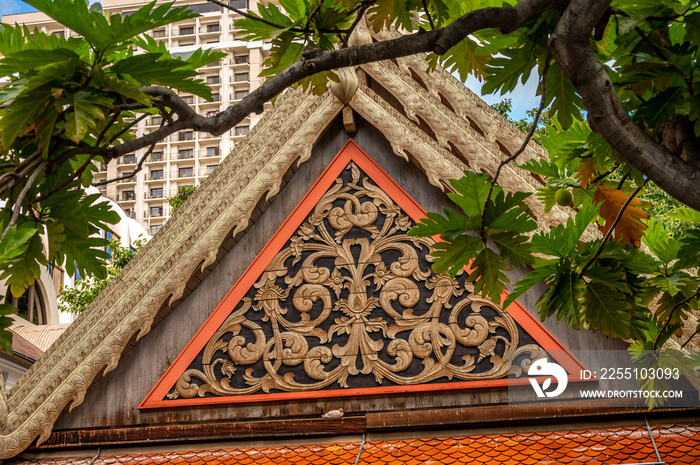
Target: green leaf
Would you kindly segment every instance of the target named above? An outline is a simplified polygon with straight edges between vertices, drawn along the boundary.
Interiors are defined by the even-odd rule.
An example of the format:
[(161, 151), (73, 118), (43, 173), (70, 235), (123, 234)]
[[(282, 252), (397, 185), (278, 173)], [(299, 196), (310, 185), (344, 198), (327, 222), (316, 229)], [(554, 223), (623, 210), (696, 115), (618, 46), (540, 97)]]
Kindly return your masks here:
[(5, 237), (0, 244), (0, 263), (10, 259), (14, 258), (23, 253), (23, 249), (27, 247), (27, 243), (31, 237), (38, 233), (38, 231), (25, 223), (20, 226), (16, 225), (8, 229)]
[(678, 252), (678, 255), (683, 263), (681, 266), (684, 268), (696, 267), (700, 266), (700, 230), (696, 229), (690, 231), (680, 239), (681, 246)]
[(57, 48), (52, 50), (44, 50), (30, 49), (17, 52), (6, 57), (0, 61), (0, 75), (6, 76), (19, 72), (26, 72), (29, 70), (46, 66), (53, 63), (68, 61), (72, 59), (79, 59), (79, 57), (74, 51), (63, 48)]
[(367, 16), (375, 31), (379, 31), (384, 28), (389, 28), (394, 17), (394, 12), (395, 0), (385, 0), (376, 3), (369, 8), (367, 12)]
[(515, 89), (519, 82), (523, 84), (527, 81), (533, 68), (537, 65), (534, 60), (530, 49), (525, 47), (501, 50), (500, 53), (504, 58), (498, 57), (492, 58), (488, 63), (486, 68), (488, 73), (486, 80), (481, 91), (483, 95), (492, 94), (500, 90), (500, 94), (502, 95)]
[(583, 107), (583, 101), (568, 77), (557, 63), (552, 63), (548, 72), (546, 82), (546, 106), (551, 104), (550, 115), (557, 118), (563, 129), (569, 128), (573, 123), (575, 119), (581, 119), (581, 110)]
[(548, 185), (536, 189), (536, 197), (544, 206), (544, 210), (547, 214), (556, 204), (556, 192), (561, 188), (558, 186)]
[(593, 281), (586, 286), (585, 300), (584, 304), (585, 316), (592, 330), (596, 330), (600, 329), (603, 334), (607, 336), (611, 336), (623, 339), (629, 336), (630, 332), (630, 315), (631, 305), (620, 292), (609, 286)]
[(520, 168), (539, 175), (547, 177), (551, 177), (556, 178), (560, 177), (559, 169), (557, 165), (553, 162), (549, 160), (543, 158), (541, 159), (534, 159), (524, 164), (516, 165)]
[(12, 343), (13, 333), (6, 329), (13, 323), (12, 319), (6, 316), (11, 314), (16, 313), (17, 309), (9, 304), (0, 304), (0, 348), (4, 350), (9, 354), (13, 354), (12, 347)]
[(82, 276), (93, 276), (100, 280), (106, 278), (105, 260), (109, 259), (109, 254), (103, 248), (109, 243), (106, 239), (90, 237), (90, 238), (71, 237), (69, 240), (64, 241), (60, 252), (68, 258), (65, 263), (65, 269), (69, 276), (75, 276), (76, 269)]
[(559, 257), (564, 257), (569, 256), (574, 252), (575, 248), (583, 233), (593, 219), (597, 216), (598, 212), (597, 207), (588, 204), (586, 207), (581, 208), (574, 218), (568, 218), (566, 225), (562, 224), (553, 228), (547, 233), (539, 233), (534, 235), (531, 241), (533, 245), (533, 252), (548, 255)]
[(504, 302), (503, 308), (507, 308), (512, 303), (523, 294), (536, 285), (543, 281), (550, 280), (556, 273), (556, 267), (552, 264), (552, 261), (546, 261), (547, 264), (538, 264), (535, 269), (516, 282), (513, 291), (508, 296)]
[(674, 274), (655, 276), (647, 279), (645, 284), (647, 284), (666, 291), (669, 295), (674, 296), (681, 291), (683, 287), (690, 283), (692, 280), (689, 276), (683, 273), (672, 273)]
[(585, 277), (597, 283), (611, 288), (622, 293), (627, 294), (631, 292), (630, 288), (626, 280), (625, 270), (620, 266), (613, 267), (611, 266), (593, 266), (586, 270)]
[(146, 106), (150, 105), (150, 99), (147, 95), (140, 91), (138, 87), (125, 80), (119, 79), (113, 76), (105, 75), (101, 68), (95, 67), (93, 73), (93, 78), (96, 84), (107, 91), (115, 92)]
[(465, 171), (465, 176), (458, 180), (449, 180), (456, 192), (448, 194), (449, 198), (462, 209), (467, 217), (481, 216), (486, 198), (490, 189), (490, 185), (488, 179), (488, 174), (476, 173)]
[(43, 254), (43, 244), (40, 236), (37, 231), (28, 241), (26, 247), (23, 247), (22, 253), (10, 259), (0, 262), (0, 279), (5, 279), (14, 297), (20, 297), (25, 291), (30, 286), (39, 278), (41, 270), (40, 265), (46, 265), (47, 261)]
[(685, 206), (677, 208), (671, 212), (666, 215), (672, 218), (696, 223), (700, 223), (700, 211), (695, 210)]
[(679, 107), (684, 100), (684, 93), (682, 88), (678, 87), (671, 87), (657, 94), (646, 102), (639, 106), (634, 115), (635, 122), (646, 124), (650, 128), (654, 130), (660, 129), (666, 121), (670, 119), (677, 111)]
[(678, 257), (678, 252), (682, 244), (678, 241), (674, 240), (668, 231), (664, 227), (661, 221), (646, 220), (647, 229), (641, 239), (644, 244), (648, 246), (651, 252), (663, 263), (669, 263)]
[(467, 280), (474, 283), (474, 289), (476, 293), (488, 296), (493, 302), (500, 303), (502, 290), (505, 289), (508, 278), (503, 272), (509, 269), (501, 256), (489, 248), (483, 248), (471, 264), (472, 271)]
[(567, 267), (560, 264), (554, 281), (551, 285), (538, 301), (537, 305), (541, 315), (542, 320), (556, 313), (557, 321), (563, 321), (572, 328), (578, 329), (581, 323), (581, 300), (584, 288), (584, 282), (578, 278), (578, 274)]
[(0, 120), (0, 139), (4, 151), (8, 151), (16, 138), (24, 134), (28, 127), (36, 118), (46, 104), (52, 97), (51, 88), (38, 88), (31, 92), (24, 92), (19, 96), (9, 105), (5, 114)]
[(61, 245), (66, 240), (66, 236), (63, 233), (66, 226), (52, 219), (49, 219), (46, 224), (46, 233), (48, 245), (48, 253), (47, 257), (49, 261), (55, 260), (59, 255)]
[(420, 220), (408, 233), (409, 236), (428, 237), (439, 236), (445, 240), (450, 241), (465, 231), (467, 227), (468, 219), (449, 209), (444, 208), (445, 217), (436, 213), (428, 212), (427, 217)]
[(96, 94), (93, 89), (85, 88), (75, 92), (68, 93), (67, 97), (72, 107), (72, 111), (66, 112), (66, 132), (69, 138), (77, 144), (82, 141), (89, 129), (93, 129), (97, 127), (97, 120), (105, 120), (105, 109), (111, 106), (111, 100)]
[(527, 236), (509, 231), (489, 235), (501, 253), (508, 261), (509, 265), (518, 268), (522, 268), (534, 264), (534, 257), (531, 252), (532, 248), (531, 244), (527, 242)]
[(448, 50), (445, 54), (438, 58), (439, 61), (445, 69), (452, 73), (457, 72), (461, 81), (466, 81), (469, 75), (473, 75), (481, 80), (486, 78), (487, 74), (486, 65), (492, 58), (488, 55), (479, 55), (476, 53), (478, 46), (476, 42), (467, 37)]
[(81, 35), (91, 44), (99, 50), (105, 51), (111, 46), (163, 25), (195, 17), (198, 15), (185, 7), (172, 8), (173, 2), (163, 3), (156, 7), (156, 2), (154, 1), (140, 8), (131, 14), (123, 18), (121, 14), (112, 14), (108, 20), (98, 9), (89, 9), (87, 2), (72, 0), (26, 0), (27, 3), (45, 13), (50, 17)]
[(454, 277), (474, 258), (476, 257), (478, 252), (484, 248), (483, 244), (479, 237), (462, 234), (450, 242), (436, 242), (433, 246), (433, 251), (431, 254), (435, 261), (432, 267), (434, 271), (439, 274), (447, 273)]

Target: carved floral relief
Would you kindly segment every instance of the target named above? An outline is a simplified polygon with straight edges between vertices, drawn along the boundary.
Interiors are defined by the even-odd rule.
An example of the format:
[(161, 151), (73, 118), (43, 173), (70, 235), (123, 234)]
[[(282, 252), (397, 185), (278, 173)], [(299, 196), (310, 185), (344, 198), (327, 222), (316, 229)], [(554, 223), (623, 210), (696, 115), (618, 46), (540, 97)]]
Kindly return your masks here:
[(168, 399), (401, 385), (411, 385), (454, 380), (488, 380), (521, 375), (543, 351), (508, 314), (492, 302), (474, 294), (465, 273), (455, 279), (433, 273), (427, 260), (432, 240), (407, 236), (414, 222), (384, 191), (351, 162), (241, 300), (168, 394)]

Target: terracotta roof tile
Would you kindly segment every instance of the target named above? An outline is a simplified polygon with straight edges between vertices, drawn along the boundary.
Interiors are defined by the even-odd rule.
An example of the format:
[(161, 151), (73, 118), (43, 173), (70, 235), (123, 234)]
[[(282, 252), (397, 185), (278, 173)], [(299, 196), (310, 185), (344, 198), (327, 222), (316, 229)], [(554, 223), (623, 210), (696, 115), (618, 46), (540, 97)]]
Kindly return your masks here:
[[(516, 433), (384, 441), (368, 441), (363, 447), (358, 464), (371, 465), (485, 464), (490, 465), (554, 465), (572, 463), (589, 465), (655, 462), (656, 456), (645, 426), (558, 432), (520, 434)], [(360, 441), (334, 444), (207, 450), (183, 452), (104, 456), (95, 460), (94, 465), (172, 465), (176, 464), (199, 465), (341, 465), (354, 464), (360, 449)], [(654, 437), (662, 458), (667, 464), (700, 463), (700, 425), (661, 425), (653, 429)], [(87, 465), (93, 458), (76, 458), (36, 459), (29, 461), (18, 459), (5, 463), (9, 465), (33, 464), (40, 465)]]

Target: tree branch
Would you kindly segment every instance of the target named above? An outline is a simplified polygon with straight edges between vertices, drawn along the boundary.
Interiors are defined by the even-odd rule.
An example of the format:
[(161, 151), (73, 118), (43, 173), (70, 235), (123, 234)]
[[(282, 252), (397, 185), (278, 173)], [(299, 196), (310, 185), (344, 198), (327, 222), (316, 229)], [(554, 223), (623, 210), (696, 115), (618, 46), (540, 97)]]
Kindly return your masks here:
[(612, 83), (603, 66), (596, 58), (589, 44), (591, 33), (597, 22), (606, 12), (610, 5), (610, 0), (571, 0), (549, 41), (553, 56), (569, 77), (583, 99), (588, 115), (589, 124), (597, 132), (620, 154), (635, 167), (647, 176), (663, 190), (692, 208), (700, 210), (700, 184), (697, 179), (700, 174), (692, 166), (670, 152), (650, 137), (632, 121), (627, 112), (621, 105)]
[(95, 155), (89, 156), (87, 160), (62, 184), (58, 186), (49, 192), (45, 194), (30, 202), (30, 206), (36, 204), (42, 201), (61, 190), (68, 186), (72, 182), (79, 178), (87, 167), (93, 162)]
[(486, 247), (486, 238), (485, 234), (486, 224), (486, 217), (490, 198), (492, 194), (500, 174), (503, 167), (516, 159), (526, 148), (535, 133), (542, 111), (544, 110), (546, 98), (546, 77), (550, 64), (550, 56), (548, 52), (546, 57), (541, 80), (541, 100), (530, 129), (525, 139), (518, 150), (499, 164), (490, 185), (489, 191), (486, 198), (482, 212), (481, 219), (480, 237)]
[(30, 176), (25, 185), (20, 192), (15, 202), (10, 220), (4, 230), (0, 239), (0, 240), (4, 240), (10, 228), (16, 224), (21, 208), (22, 203), (30, 189), (34, 187), (34, 183), (39, 174), (43, 171), (48, 162), (46, 161), (41, 161), (34, 171)]
[[(280, 29), (287, 29), (287, 26), (281, 25), (265, 19), (257, 15), (248, 13), (248, 12), (231, 6), (218, 0), (206, 0), (206, 1), (230, 10), (246, 18), (261, 22), (261, 23)], [(342, 32), (341, 30), (335, 29), (319, 29), (319, 32), (330, 33)], [(297, 28), (289, 28), (290, 31), (303, 34), (307, 32), (307, 30), (296, 27)]]
[(429, 11), (428, 6), (426, 0), (422, 0), (422, 5), (431, 28), (431, 29), (435, 29), (435, 26)]
[(506, 34), (513, 31), (544, 12), (557, 6), (558, 0), (524, 0), (513, 6), (486, 8), (470, 12), (442, 28), (399, 37), (392, 40), (329, 51), (317, 51), (312, 57), (306, 56), (266, 82), (235, 105), (214, 116), (206, 117), (197, 114), (176, 94), (167, 88), (152, 86), (140, 89), (151, 96), (162, 98), (162, 104), (173, 109), (180, 118), (154, 132), (114, 147), (97, 148), (82, 146), (72, 150), (71, 154), (95, 154), (111, 159), (147, 147), (180, 130), (191, 129), (209, 133), (216, 136), (223, 134), (251, 114), (260, 110), (265, 103), (299, 80), (319, 72), (407, 56), (424, 52), (433, 52), (441, 55), (473, 32), (489, 28), (497, 28)]

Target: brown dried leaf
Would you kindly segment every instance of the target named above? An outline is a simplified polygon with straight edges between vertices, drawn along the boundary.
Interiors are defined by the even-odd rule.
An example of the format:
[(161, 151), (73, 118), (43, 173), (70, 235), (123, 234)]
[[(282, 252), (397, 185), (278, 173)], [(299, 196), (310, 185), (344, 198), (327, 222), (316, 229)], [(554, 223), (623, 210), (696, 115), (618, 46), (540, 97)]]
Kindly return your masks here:
[[(614, 238), (619, 241), (623, 240), (629, 244), (637, 248), (640, 246), (640, 239), (646, 229), (646, 225), (638, 220), (650, 218), (643, 210), (635, 207), (642, 204), (641, 200), (634, 198), (626, 208), (622, 215), (620, 220), (614, 230)], [(600, 215), (605, 219), (605, 223), (602, 228), (604, 233), (608, 232), (624, 203), (627, 201), (628, 197), (625, 193), (619, 190), (613, 189), (603, 184), (599, 184), (594, 195), (594, 202), (598, 203), (602, 203), (600, 209)]]
[(597, 172), (596, 169), (595, 164), (592, 159), (593, 158), (588, 158), (585, 163), (584, 163), (577, 169), (575, 178), (583, 189), (586, 189), (590, 182), (594, 179)]

